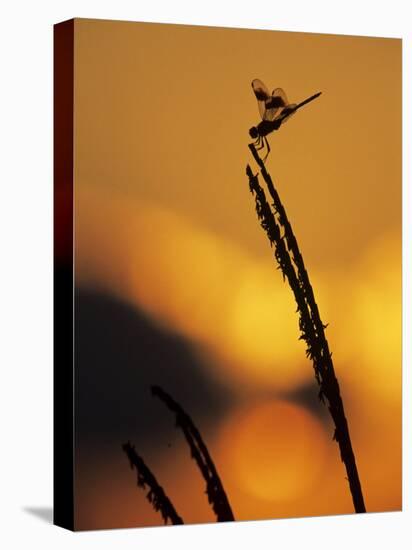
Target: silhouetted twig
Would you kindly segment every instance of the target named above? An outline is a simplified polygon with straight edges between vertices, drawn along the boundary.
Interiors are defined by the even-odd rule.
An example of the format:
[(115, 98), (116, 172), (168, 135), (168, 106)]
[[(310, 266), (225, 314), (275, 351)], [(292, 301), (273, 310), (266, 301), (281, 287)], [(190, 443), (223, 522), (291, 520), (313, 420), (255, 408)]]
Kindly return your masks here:
[(327, 325), (322, 323), (308, 274), (293, 231), (279, 196), (268, 173), (253, 144), (248, 145), (260, 168), (262, 176), (266, 184), (273, 201), (272, 206), (268, 203), (265, 193), (259, 182), (258, 175), (254, 175), (249, 165), (246, 170), (249, 180), (250, 191), (255, 195), (256, 209), (262, 227), (266, 232), (271, 245), (274, 245), (274, 254), (284, 279), (286, 277), (295, 297), (299, 317), (300, 339), (304, 340), (307, 346), (306, 355), (312, 360), (316, 379), (320, 387), (319, 397), (322, 402), (327, 399), (328, 407), (335, 425), (334, 439), (338, 442), (341, 458), (346, 468), (349, 483), (355, 510), (358, 513), (366, 511), (361, 486), (338, 382), (334, 370), (332, 357), (324, 331)]
[(131, 469), (135, 468), (137, 472), (137, 485), (145, 490), (146, 486), (150, 489), (149, 490), (146, 496), (147, 499), (152, 505), (155, 510), (160, 512), (165, 523), (165, 525), (170, 518), (171, 523), (176, 525), (184, 523), (182, 519), (177, 513), (173, 505), (151, 471), (132, 445), (128, 442), (122, 446), (129, 459)]
[(206, 482), (206, 492), (208, 496), (208, 500), (214, 511), (219, 522), (228, 521), (234, 521), (234, 516), (226, 494), (215, 466), (198, 430), (189, 416), (173, 398), (158, 386), (151, 386), (152, 394), (160, 399), (176, 416), (176, 426), (181, 428), (191, 451), (191, 455), (196, 462)]

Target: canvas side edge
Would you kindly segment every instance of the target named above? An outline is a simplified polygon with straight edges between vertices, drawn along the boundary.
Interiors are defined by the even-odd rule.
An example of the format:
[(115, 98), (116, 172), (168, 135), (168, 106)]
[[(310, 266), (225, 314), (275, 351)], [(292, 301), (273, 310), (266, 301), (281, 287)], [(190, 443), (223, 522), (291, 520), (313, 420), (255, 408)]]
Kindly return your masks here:
[(74, 531), (74, 455), (73, 440), (74, 430), (73, 339), (73, 137), (74, 61), (74, 21), (70, 20), (54, 25), (54, 135), (53, 168), (54, 190), (54, 285), (53, 293), (54, 307), (54, 378), (53, 382), (54, 398), (54, 418), (53, 427), (54, 445), (53, 524)]

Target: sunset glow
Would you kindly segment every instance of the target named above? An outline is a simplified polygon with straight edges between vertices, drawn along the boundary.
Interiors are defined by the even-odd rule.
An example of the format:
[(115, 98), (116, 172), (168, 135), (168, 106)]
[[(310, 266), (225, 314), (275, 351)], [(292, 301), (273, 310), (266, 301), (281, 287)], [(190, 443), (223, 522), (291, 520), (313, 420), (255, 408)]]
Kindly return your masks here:
[[(204, 486), (182, 435), (167, 411), (150, 400), (151, 374), (173, 384), (194, 410), (190, 410), (212, 453), (238, 519), (290, 517), (354, 512), (327, 405), (318, 401), (313, 366), (305, 354), (294, 297), (277, 264), (257, 216), (245, 173), (246, 163), (254, 164), (248, 150), (248, 129), (259, 122), (259, 113), (250, 82), (259, 76), (272, 87), (283, 86), (293, 102), (319, 91), (323, 93), (269, 138), (272, 149), (266, 165), (272, 175), (298, 239), (328, 339), (350, 429), (368, 511), (398, 510), (401, 506), (401, 46), (399, 40), (342, 36), (140, 24), (137, 32), (134, 24), (76, 19), (75, 82), (75, 282), (92, 305), (78, 305), (83, 334), (95, 332), (95, 349), (84, 344), (87, 365), (98, 370), (87, 382), (94, 389), (96, 378), (103, 379), (101, 395), (115, 384), (127, 393), (132, 406), (123, 413), (123, 396), (100, 402), (107, 423), (97, 435), (80, 441), (76, 483), (79, 502), (78, 523), (81, 527), (151, 525), (161, 522), (137, 487), (120, 447), (119, 429), (127, 422), (127, 435), (143, 452), (188, 523), (214, 520), (204, 493)], [(385, 105), (385, 132), (378, 116)], [(154, 417), (162, 428), (145, 426)], [(141, 412), (141, 395), (148, 397)]]

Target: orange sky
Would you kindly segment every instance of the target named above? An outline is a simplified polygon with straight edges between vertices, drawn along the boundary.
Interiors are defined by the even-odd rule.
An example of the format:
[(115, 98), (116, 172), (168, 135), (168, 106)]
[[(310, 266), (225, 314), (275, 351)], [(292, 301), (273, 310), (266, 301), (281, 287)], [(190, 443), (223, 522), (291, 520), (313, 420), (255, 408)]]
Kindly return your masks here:
[[(273, 262), (269, 245), (258, 223), (245, 174), (249, 128), (260, 120), (250, 82), (260, 77), (271, 89), (281, 86), (295, 103), (320, 90), (323, 96), (301, 110), (281, 130), (269, 137), (272, 151), (267, 164), (291, 220), (311, 278), (324, 322), (331, 323), (327, 331), (348, 415), (368, 511), (401, 508), (400, 437), (401, 330), (401, 40), (87, 20), (75, 20), (75, 220), (76, 276), (79, 285), (103, 289), (142, 309), (156, 321), (188, 339), (208, 362), (212, 378), (225, 383), (238, 397), (238, 407), (211, 432), (208, 441), (219, 460), (222, 477), (226, 480), (236, 517), (243, 519), (350, 512), (351, 504), (336, 444), (330, 441), (331, 433), (310, 414), (280, 397), (314, 378), (299, 337), (293, 297)], [(270, 422), (272, 407), (283, 412), (293, 441), (299, 441), (302, 424), (313, 430), (312, 446), (283, 446), (275, 466), (287, 481), (292, 463), (302, 490), (291, 487), (275, 499), (262, 494), (242, 477), (244, 447), (254, 447), (257, 477), (262, 456), (268, 457), (265, 439), (248, 440), (250, 430), (240, 430), (230, 450), (221, 443), (230, 423), (245, 417), (245, 426)], [(84, 515), (79, 524), (98, 526), (110, 520), (90, 516), (102, 493), (86, 491), (83, 472), (80, 485)], [(159, 520), (138, 494), (143, 512), (140, 518), (118, 507), (112, 526), (155, 522)], [(207, 506), (195, 505), (190, 512), (193, 521), (210, 521)], [(277, 477), (268, 483), (267, 474), (254, 482), (254, 487), (268, 484), (269, 493), (276, 493)], [(110, 489), (122, 502), (127, 480)], [(157, 468), (168, 478), (167, 468), (156, 455)], [(175, 470), (185, 472), (184, 461), (176, 459)], [(298, 452), (308, 460), (290, 461)], [(269, 389), (278, 398), (267, 403)], [(312, 461), (324, 468), (308, 468)], [(137, 491), (130, 473), (130, 489)]]

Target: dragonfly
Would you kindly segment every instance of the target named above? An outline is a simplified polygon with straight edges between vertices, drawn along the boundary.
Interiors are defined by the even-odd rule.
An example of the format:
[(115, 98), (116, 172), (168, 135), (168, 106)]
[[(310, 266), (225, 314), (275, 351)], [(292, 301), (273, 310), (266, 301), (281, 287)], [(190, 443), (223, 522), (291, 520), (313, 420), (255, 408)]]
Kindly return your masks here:
[(282, 88), (277, 88), (270, 94), (269, 90), (262, 81), (255, 78), (252, 82), (252, 87), (258, 103), (259, 112), (262, 120), (259, 124), (250, 128), (249, 133), (250, 137), (255, 140), (254, 144), (258, 150), (263, 148), (266, 144), (267, 152), (263, 160), (264, 163), (271, 149), (267, 139), (267, 135), (276, 130), (294, 114), (299, 109), (308, 103), (320, 96), (321, 92), (314, 94), (298, 104), (288, 102), (286, 94)]

